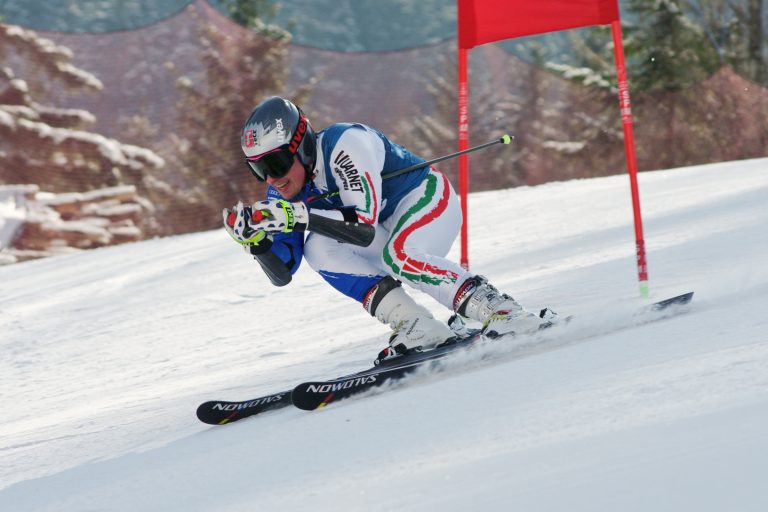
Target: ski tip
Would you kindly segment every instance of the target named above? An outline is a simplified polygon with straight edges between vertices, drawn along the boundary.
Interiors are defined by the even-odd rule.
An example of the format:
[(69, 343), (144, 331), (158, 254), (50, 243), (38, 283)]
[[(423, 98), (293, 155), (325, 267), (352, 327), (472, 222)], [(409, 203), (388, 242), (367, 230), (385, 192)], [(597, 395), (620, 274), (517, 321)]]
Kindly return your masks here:
[(212, 425), (225, 425), (244, 418), (290, 405), (290, 391), (282, 392), (249, 400), (236, 402), (228, 401), (208, 401), (200, 405), (197, 409), (196, 413), (197, 417), (201, 422)]
[(197, 418), (202, 422), (211, 425), (221, 425), (229, 422), (231, 418), (221, 415), (223, 414), (215, 409), (216, 405), (221, 402), (211, 401), (202, 404), (197, 408), (196, 413)]
[(691, 301), (695, 292), (692, 291), (682, 294), (660, 301), (656, 302), (651, 305), (651, 308), (656, 311), (665, 309), (671, 306), (678, 306), (685, 305), (691, 302)]
[(693, 290), (689, 292), (685, 293), (673, 298), (674, 302), (680, 304), (685, 304), (690, 303), (692, 299), (694, 294)]

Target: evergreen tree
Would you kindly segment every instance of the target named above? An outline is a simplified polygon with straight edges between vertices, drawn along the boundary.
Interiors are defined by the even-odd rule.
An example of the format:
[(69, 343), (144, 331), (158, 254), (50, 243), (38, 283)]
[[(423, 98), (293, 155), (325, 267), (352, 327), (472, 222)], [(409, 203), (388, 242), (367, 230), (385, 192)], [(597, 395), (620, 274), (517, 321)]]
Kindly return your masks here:
[(766, 67), (766, 44), (765, 21), (768, 16), (768, 8), (764, 0), (689, 0), (688, 5), (693, 18), (703, 29), (708, 39), (717, 53), (721, 63), (730, 65), (742, 75), (758, 83), (767, 84)]
[[(434, 104), (429, 110), (402, 122), (393, 131), (391, 135), (396, 142), (407, 145), (409, 149), (427, 159), (433, 158), (457, 151), (456, 125), (458, 117), (456, 101), (457, 67), (455, 58), (452, 52), (441, 57), (443, 65), (441, 71), (430, 73), (426, 78), (426, 87)], [(514, 127), (516, 132), (522, 120), (522, 103), (526, 100), (504, 89), (496, 89), (480, 76), (470, 83), (471, 92), (470, 111), (469, 117), (472, 134), (471, 144), (477, 144), (509, 132)], [(470, 187), (474, 191), (522, 185), (526, 183), (526, 172), (521, 163), (529, 153), (527, 146), (520, 145), (515, 141), (515, 151), (507, 151), (503, 148), (475, 153), (469, 156), (471, 171)], [(447, 175), (458, 191), (458, 158), (437, 164), (439, 169)]]
[(630, 23), (624, 31), (626, 36), (625, 48), (629, 63), (630, 81), (634, 90), (660, 89), (665, 90), (679, 90), (686, 86), (706, 78), (717, 70), (719, 62), (717, 55), (701, 27), (693, 23), (682, 9), (682, 0), (629, 0), (627, 6), (633, 14), (634, 22)]
[[(241, 25), (255, 30), (261, 32), (266, 30), (268, 25), (275, 17), (278, 13), (279, 9), (279, 5), (272, 0), (219, 0), (231, 19)], [(276, 33), (279, 37), (283, 35), (278, 29)]]
[[(527, 64), (510, 55), (506, 63), (484, 62), (480, 51), (473, 56), (470, 86), (470, 145), (485, 142), (506, 132), (514, 136), (511, 147), (491, 149), (470, 155), (470, 189), (476, 191), (542, 183), (550, 180), (604, 174), (620, 167), (619, 153), (607, 154), (606, 147), (620, 147), (621, 129), (604, 129), (617, 115), (615, 94), (608, 91), (595, 91), (574, 85), (544, 70), (542, 51), (529, 47), (530, 54), (539, 57), (539, 65)], [(432, 107), (402, 122), (392, 134), (396, 142), (407, 141), (409, 148), (428, 159), (455, 151), (457, 147), (456, 132), (457, 115), (456, 92), (457, 77), (455, 55), (452, 47), (443, 57), (443, 69), (425, 76), (426, 87), (433, 99)], [(454, 185), (458, 184), (458, 168), (457, 159), (438, 164), (438, 168), (449, 176)], [(613, 109), (603, 108), (608, 103)]]
[(288, 45), (291, 39), (290, 34), (281, 28), (265, 23), (261, 17), (271, 18), (276, 12), (269, 1), (233, 0), (227, 3), (231, 15), (249, 30), (224, 30), (198, 16), (202, 71), (178, 77), (177, 84), (180, 94), (178, 105), (178, 129), (168, 136), (165, 153), (179, 163), (163, 181), (172, 183), (178, 192), (166, 207), (169, 227), (183, 225), (186, 230), (210, 229), (220, 224), (220, 210), (239, 200), (256, 199), (263, 194), (263, 187), (257, 186), (244, 165), (239, 136), (242, 125), (253, 107), (268, 95), (283, 94), (301, 104), (314, 84), (311, 78), (301, 90), (285, 93), (288, 65)]
[[(628, 0), (623, 3), (622, 22), (625, 50), (628, 62), (627, 70), (633, 91), (654, 90), (678, 90), (710, 76), (723, 65), (729, 65), (748, 78), (765, 84), (765, 36), (763, 20), (766, 16), (765, 0)], [(568, 54), (548, 48), (547, 55), (548, 67), (566, 77), (592, 86), (613, 87), (616, 81), (611, 30), (607, 25), (566, 31)]]
[(766, 41), (766, 36), (764, 20), (765, 4), (764, 0), (748, 0), (746, 23), (748, 28), (747, 69), (748, 77), (759, 83), (765, 84), (768, 83), (768, 73), (766, 73), (766, 57), (765, 53)]

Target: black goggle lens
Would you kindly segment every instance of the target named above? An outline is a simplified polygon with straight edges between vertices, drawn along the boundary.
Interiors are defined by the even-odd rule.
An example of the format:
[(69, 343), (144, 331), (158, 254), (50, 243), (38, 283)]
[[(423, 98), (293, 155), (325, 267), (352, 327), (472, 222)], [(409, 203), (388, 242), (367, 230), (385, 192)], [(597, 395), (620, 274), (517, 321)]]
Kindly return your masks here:
[(269, 152), (255, 159), (246, 159), (246, 162), (252, 174), (260, 181), (266, 181), (267, 177), (281, 178), (287, 174), (293, 163), (293, 154), (289, 152), (287, 147), (277, 151)]

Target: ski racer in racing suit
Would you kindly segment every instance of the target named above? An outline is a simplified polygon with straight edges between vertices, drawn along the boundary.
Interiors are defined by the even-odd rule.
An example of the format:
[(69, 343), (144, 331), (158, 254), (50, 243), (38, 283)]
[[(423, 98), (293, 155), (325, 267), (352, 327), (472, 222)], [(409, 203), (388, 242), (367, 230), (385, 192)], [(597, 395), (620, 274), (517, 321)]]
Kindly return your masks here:
[(458, 233), (463, 219), (457, 196), (447, 178), (433, 167), (423, 167), (388, 179), (387, 174), (424, 161), (370, 127), (357, 123), (337, 123), (315, 134), (305, 114), (289, 100), (271, 96), (258, 105), (247, 119), (241, 135), (242, 148), (252, 175), (268, 184), (266, 201), (238, 205), (223, 211), (225, 230), (253, 256), (276, 286), (287, 285), (303, 259), (335, 289), (363, 305), (368, 313), (392, 328), (389, 344), (379, 355), (380, 360), (440, 344), (458, 334), (407, 294), (401, 283), (424, 292), (458, 315), (482, 322), (484, 334), (492, 337), (513, 332), (532, 332), (552, 322), (525, 310), (510, 296), (500, 293), (484, 278), (471, 273), (445, 257)]

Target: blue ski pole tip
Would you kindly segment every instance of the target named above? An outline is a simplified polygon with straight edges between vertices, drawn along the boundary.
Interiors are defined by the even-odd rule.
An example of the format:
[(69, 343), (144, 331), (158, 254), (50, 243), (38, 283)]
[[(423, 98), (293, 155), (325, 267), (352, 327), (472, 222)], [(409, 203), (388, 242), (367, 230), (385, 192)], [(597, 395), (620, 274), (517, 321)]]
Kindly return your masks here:
[(500, 140), (503, 144), (510, 144), (512, 139), (512, 138), (510, 135), (506, 134), (502, 136)]

